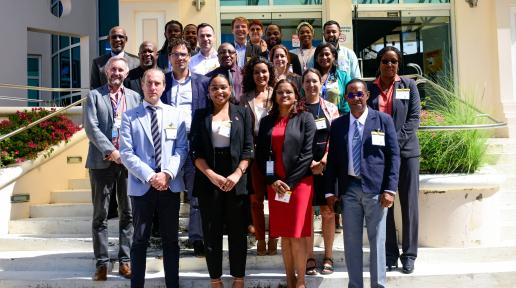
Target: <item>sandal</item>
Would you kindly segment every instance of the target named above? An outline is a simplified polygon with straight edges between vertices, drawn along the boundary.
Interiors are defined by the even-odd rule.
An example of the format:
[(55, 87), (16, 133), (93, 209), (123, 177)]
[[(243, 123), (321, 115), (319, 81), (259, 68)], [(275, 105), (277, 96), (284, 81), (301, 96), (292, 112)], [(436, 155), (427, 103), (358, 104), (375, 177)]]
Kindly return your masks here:
[(333, 268), (334, 262), (333, 264), (333, 259), (328, 257), (325, 257), (323, 260), (323, 264), (322, 269), (320, 273), (323, 275), (328, 275), (333, 273), (334, 271), (334, 266)]
[(243, 288), (245, 285), (243, 276), (242, 278), (240, 278), (234, 277), (233, 280), (232, 288)]
[[(313, 258), (308, 258), (307, 260), (306, 271), (306, 275), (311, 275), (313, 276), (318, 274), (318, 272), (316, 266), (316, 260)], [(313, 263), (313, 265), (310, 265), (310, 263)]]
[(218, 279), (211, 279), (210, 284), (211, 282), (211, 287), (214, 288), (223, 288), (224, 286), (222, 281), (219, 277)]
[(265, 240), (257, 240), (256, 252), (258, 256), (265, 256), (267, 253), (266, 247), (266, 243)]

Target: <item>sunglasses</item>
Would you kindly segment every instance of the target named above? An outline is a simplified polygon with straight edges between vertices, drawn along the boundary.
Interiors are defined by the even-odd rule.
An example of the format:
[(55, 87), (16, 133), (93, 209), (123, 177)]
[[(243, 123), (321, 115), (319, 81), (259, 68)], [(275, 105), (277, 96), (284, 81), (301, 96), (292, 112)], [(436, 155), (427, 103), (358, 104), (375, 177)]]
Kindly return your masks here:
[(381, 60), (381, 63), (385, 65), (391, 64), (395, 65), (398, 64), (399, 61), (397, 60), (390, 60), (384, 59), (386, 60)]
[(348, 99), (361, 98), (365, 95), (362, 91), (358, 91), (357, 93), (349, 92), (347, 95), (347, 97)]

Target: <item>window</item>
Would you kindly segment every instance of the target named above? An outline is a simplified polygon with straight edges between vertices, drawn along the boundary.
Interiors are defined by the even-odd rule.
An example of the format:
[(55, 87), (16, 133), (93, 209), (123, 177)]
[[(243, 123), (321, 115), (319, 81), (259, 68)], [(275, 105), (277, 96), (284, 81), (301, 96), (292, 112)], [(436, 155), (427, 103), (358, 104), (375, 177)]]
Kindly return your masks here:
[[(41, 55), (27, 55), (27, 86), (40, 86), (41, 80)], [(40, 95), (38, 90), (27, 90), (27, 99), (33, 99), (40, 100)], [(29, 101), (28, 104), (29, 107), (35, 107), (39, 106), (39, 102), (33, 101)]]
[[(80, 68), (80, 38), (66, 35), (51, 35), (52, 51), (52, 86), (55, 88), (80, 88), (81, 81)], [(56, 105), (63, 106), (70, 104), (81, 98), (81, 95), (79, 91), (75, 92), (53, 92), (52, 97)]]
[(63, 15), (63, 5), (61, 1), (55, 0), (50, 0), (50, 7), (51, 13), (55, 16), (59, 18), (60, 17)]
[(99, 55), (103, 55), (110, 52), (110, 47), (108, 39), (109, 31), (112, 27), (117, 26), (119, 22), (119, 5), (118, 0), (98, 0), (98, 25), (99, 29), (98, 33), (99, 39)]

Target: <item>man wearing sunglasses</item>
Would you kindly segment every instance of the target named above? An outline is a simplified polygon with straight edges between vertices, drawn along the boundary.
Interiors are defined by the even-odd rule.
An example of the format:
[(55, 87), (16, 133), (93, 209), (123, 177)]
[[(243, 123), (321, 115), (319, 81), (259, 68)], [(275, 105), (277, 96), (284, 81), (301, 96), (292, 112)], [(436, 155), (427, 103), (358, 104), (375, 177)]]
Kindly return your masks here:
[[(171, 40), (168, 47), (169, 59), (172, 67), (172, 71), (165, 74), (166, 88), (160, 100), (164, 103), (176, 107), (184, 114), (187, 133), (189, 133), (191, 124), (192, 117), (197, 110), (206, 107), (207, 89), (209, 78), (200, 74), (192, 73), (189, 68), (191, 56), (191, 49), (189, 43), (181, 38)], [(183, 169), (184, 180), (190, 205), (188, 233), (190, 243), (193, 245), (195, 256), (200, 257), (204, 256), (204, 248), (202, 230), (201, 217), (198, 205), (198, 200), (192, 194), (195, 171), (191, 158), (187, 157)]]
[[(385, 245), (386, 233), (385, 229), (387, 211), (393, 204), (397, 188), (400, 162), (399, 148), (394, 124), (391, 117), (384, 113), (368, 108), (367, 103), (369, 93), (365, 82), (359, 79), (353, 79), (346, 86), (346, 99), (350, 108), (350, 112), (333, 121), (330, 133), (330, 138), (327, 167), (326, 169), (329, 191), (326, 197), (328, 205), (332, 210), (338, 198), (341, 204), (344, 233), (345, 259), (349, 277), (349, 287), (363, 287), (363, 253), (362, 246), (363, 224), (365, 220), (371, 253), (370, 263), (371, 287), (386, 287), (386, 268)], [(338, 191), (335, 191), (335, 183), (338, 179)]]

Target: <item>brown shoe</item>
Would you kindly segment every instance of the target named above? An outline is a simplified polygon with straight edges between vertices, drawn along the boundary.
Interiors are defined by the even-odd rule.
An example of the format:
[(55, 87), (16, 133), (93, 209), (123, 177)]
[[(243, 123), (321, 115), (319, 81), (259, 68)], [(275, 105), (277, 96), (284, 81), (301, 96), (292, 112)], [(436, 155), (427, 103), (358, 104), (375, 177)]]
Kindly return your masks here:
[(269, 238), (268, 243), (268, 255), (276, 255), (277, 253), (277, 245), (278, 239), (276, 238)]
[(105, 265), (97, 267), (94, 275), (93, 278), (94, 281), (106, 281), (107, 279), (107, 267), (108, 266)]
[(127, 279), (130, 279), (132, 275), (131, 267), (129, 262), (121, 262), (119, 265), (119, 275)]

